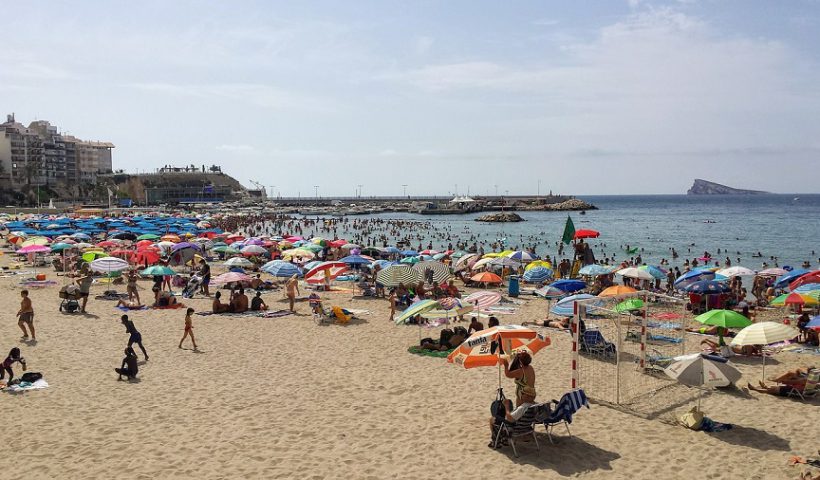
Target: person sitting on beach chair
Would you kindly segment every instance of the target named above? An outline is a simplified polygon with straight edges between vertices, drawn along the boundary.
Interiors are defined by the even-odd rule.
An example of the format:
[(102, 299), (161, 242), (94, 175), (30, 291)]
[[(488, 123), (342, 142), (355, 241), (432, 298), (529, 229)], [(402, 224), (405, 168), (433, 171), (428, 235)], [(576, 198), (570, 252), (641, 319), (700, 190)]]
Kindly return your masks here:
[(494, 448), (499, 448), (504, 445), (511, 444), (515, 455), (518, 456), (515, 444), (515, 438), (531, 436), (538, 448), (537, 438), (534, 431), (534, 424), (537, 411), (535, 407), (536, 390), (531, 387), (525, 387), (521, 393), (521, 401), (517, 408), (513, 408), (512, 400), (506, 399), (502, 400), (505, 410), (503, 418), (495, 416), (489, 419), (491, 434), (491, 440), (487, 447)]

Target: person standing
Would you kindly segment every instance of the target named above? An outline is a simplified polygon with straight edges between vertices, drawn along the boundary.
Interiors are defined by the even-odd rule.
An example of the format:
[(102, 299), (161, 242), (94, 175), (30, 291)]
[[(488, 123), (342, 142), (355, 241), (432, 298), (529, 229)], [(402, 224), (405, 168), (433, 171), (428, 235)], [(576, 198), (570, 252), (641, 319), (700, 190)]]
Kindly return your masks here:
[(141, 303), (137, 287), (137, 282), (139, 278), (135, 268), (128, 272), (127, 279), (127, 290), (129, 301), (131, 301), (136, 297), (137, 304)]
[(29, 335), (26, 329), (27, 324), (30, 331), (32, 340), (36, 340), (34, 324), (34, 312), (28, 290), (24, 289), (21, 293), (22, 300), (20, 309), (17, 314), (18, 318), (18, 325), (23, 332), (23, 339), (28, 339)]
[(194, 351), (197, 351), (198, 349), (192, 329), (193, 329), (192, 322), (192, 316), (195, 311), (193, 308), (187, 308), (185, 319), (184, 334), (180, 342), (178, 348), (182, 349), (182, 343), (186, 338), (190, 336), (193, 346)]
[(79, 287), (79, 292), (82, 299), (81, 309), (81, 313), (86, 313), (86, 306), (87, 304), (91, 286), (93, 282), (93, 278), (91, 273), (84, 269), (83, 274), (76, 282)]
[(201, 289), (202, 293), (208, 297), (210, 297), (209, 289), (209, 285), (211, 278), (211, 270), (209, 265), (205, 259), (200, 260), (200, 268), (199, 273), (202, 278)]
[(132, 348), (132, 346), (135, 342), (138, 345), (144, 355), (146, 362), (149, 358), (147, 352), (142, 343), (142, 339), (141, 334), (136, 328), (133, 322), (129, 320), (128, 315), (122, 315), (121, 319), (121, 323), (126, 327), (126, 333), (130, 334), (128, 342), (128, 348)]
[(296, 295), (300, 294), (298, 286), (298, 282), (297, 275), (295, 274), (286, 282), (286, 292), (289, 302), (290, 311), (295, 313), (295, 303)]

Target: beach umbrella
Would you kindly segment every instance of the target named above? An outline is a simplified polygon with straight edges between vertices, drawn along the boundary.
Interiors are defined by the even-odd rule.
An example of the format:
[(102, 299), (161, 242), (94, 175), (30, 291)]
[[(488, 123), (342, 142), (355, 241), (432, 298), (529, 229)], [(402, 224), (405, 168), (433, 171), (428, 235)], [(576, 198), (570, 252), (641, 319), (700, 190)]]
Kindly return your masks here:
[(695, 387), (724, 387), (732, 384), (741, 379), (741, 373), (728, 363), (727, 359), (717, 356), (698, 353), (678, 357), (663, 371), (670, 377), (685, 385)]
[(315, 254), (325, 249), (322, 246), (310, 243), (305, 243), (298, 247), (301, 249), (309, 251)]
[(525, 271), (523, 275), (523, 280), (526, 282), (540, 284), (545, 282), (549, 280), (553, 277), (553, 271), (547, 268), (543, 267), (536, 267), (536, 268)]
[(263, 247), (259, 245), (255, 245), (251, 244), (253, 245), (248, 245), (241, 248), (240, 253), (244, 255), (263, 255), (269, 252)]
[(816, 330), (820, 331), (820, 315), (819, 315), (810, 319), (810, 321), (806, 324), (805, 328)]
[(533, 261), (528, 263), (526, 267), (525, 266), (525, 271), (533, 268), (542, 267), (546, 268), (551, 269), (553, 268), (552, 264), (548, 261), (542, 260), (535, 260)]
[(796, 305), (805, 306), (814, 306), (818, 305), (817, 299), (805, 293), (792, 292), (792, 293), (783, 294), (773, 300), (769, 305), (776, 306)]
[[(718, 279), (716, 273), (710, 270), (698, 269), (694, 269), (683, 274), (674, 282), (674, 286), (678, 289), (683, 290), (693, 283), (703, 280), (711, 280)], [(726, 277), (720, 276), (722, 280)]]
[(520, 267), (521, 263), (508, 257), (504, 256), (489, 260), (489, 264), (496, 267), (508, 267), (514, 269)]
[(433, 256), (434, 255), (440, 253), (439, 251), (431, 249), (425, 249), (418, 253), (421, 255)]
[(458, 307), (450, 309), (435, 309), (424, 312), (420, 315), (425, 319), (438, 320), (455, 320), (473, 311), (474, 307), (469, 305), (462, 307)]
[(639, 270), (644, 270), (650, 273), (654, 279), (665, 279), (668, 273), (659, 267), (650, 265), (643, 265), (639, 267), (638, 266)]
[[(532, 356), (542, 349), (550, 345), (550, 339), (532, 329), (518, 325), (499, 325), (475, 333), (455, 349), (447, 358), (448, 363), (453, 363), (467, 369), (479, 367), (501, 366), (500, 356), (523, 352), (527, 352)], [(501, 380), (499, 367), (499, 386)]]
[(479, 313), (484, 310), (500, 302), (502, 296), (499, 292), (483, 290), (475, 292), (462, 299), (462, 304), (467, 305), (473, 305)]
[(779, 277), (788, 274), (788, 271), (782, 268), (777, 267), (773, 268), (770, 268), (762, 270), (757, 275), (764, 276), (774, 276)]
[[(809, 293), (813, 292), (820, 291), (820, 283), (806, 283), (794, 289), (794, 292), (799, 293)], [(53, 251), (53, 246), (52, 249)]]
[(224, 265), (230, 267), (252, 267), (254, 264), (245, 258), (241, 257), (233, 257), (228, 260), (224, 262)]
[(619, 313), (631, 312), (632, 311), (641, 310), (644, 306), (644, 301), (638, 298), (631, 298), (617, 304), (615, 307), (615, 311)]
[(149, 241), (156, 240), (160, 238), (158, 235), (150, 233), (145, 233), (147, 234), (143, 234), (136, 237), (136, 240), (141, 241), (145, 240)]
[(86, 262), (91, 262), (98, 258), (108, 257), (107, 253), (100, 251), (89, 251), (82, 254), (81, 258)]
[(469, 278), (473, 281), (481, 283), (490, 284), (501, 284), (503, 280), (499, 276), (491, 272), (481, 272)]
[(684, 290), (690, 293), (701, 294), (716, 294), (731, 292), (731, 287), (722, 281), (712, 280), (701, 280), (687, 285)]
[(420, 274), (421, 278), (426, 281), (426, 277), (425, 275), (428, 270), (432, 271), (433, 282), (439, 283), (447, 281), (451, 276), (449, 267), (438, 261), (429, 260), (420, 262), (414, 265), (412, 269)]
[(222, 274), (215, 277), (211, 280), (211, 284), (218, 286), (227, 285), (225, 284), (231, 283), (248, 282), (253, 281), (251, 277), (243, 273), (235, 272), (229, 272)]
[(72, 234), (70, 237), (76, 240), (81, 240), (86, 241), (91, 239), (91, 238), (88, 234), (80, 232), (79, 232)]
[(160, 257), (159, 253), (153, 250), (149, 249), (143, 249), (136, 252), (132, 254), (131, 259), (135, 264), (153, 264), (159, 261)]
[(152, 266), (145, 269), (140, 272), (142, 276), (158, 276), (156, 275), (166, 276), (175, 275), (176, 272), (170, 268), (166, 266), (156, 265), (158, 266)]
[(137, 235), (131, 232), (119, 232), (112, 236), (112, 238), (121, 240), (136, 241), (137, 239)]
[[(782, 342), (795, 338), (799, 335), (799, 331), (793, 327), (782, 323), (767, 321), (752, 324), (739, 331), (731, 341), (730, 345), (736, 346), (767, 345)], [(765, 377), (765, 366), (766, 354), (763, 355), (763, 366), (762, 377)]]
[(802, 276), (806, 274), (811, 273), (811, 271), (804, 269), (795, 269), (790, 271), (789, 271), (776, 279), (774, 285), (776, 288), (780, 288), (784, 287), (793, 281)]
[(734, 266), (726, 268), (717, 271), (716, 274), (724, 276), (728, 278), (739, 276), (752, 276), (756, 275), (756, 272), (748, 268), (741, 266)]
[(177, 243), (181, 241), (180, 237), (178, 235), (174, 234), (166, 234), (161, 237), (161, 240), (166, 242)]
[(598, 297), (613, 297), (625, 295), (637, 292), (637, 290), (631, 287), (622, 285), (614, 285), (604, 289), (600, 294), (599, 292)]
[(548, 285), (534, 291), (535, 295), (548, 299), (553, 299), (562, 297), (567, 295), (567, 292), (558, 288)]
[(74, 248), (74, 245), (67, 243), (58, 243), (51, 245), (51, 251), (53, 252), (57, 252), (62, 251), (68, 249)]
[(395, 320), (396, 324), (406, 323), (411, 318), (415, 316), (434, 309), (441, 308), (440, 304), (436, 301), (427, 299), (418, 301), (412, 304), (399, 315)]
[(341, 258), (339, 261), (348, 265), (369, 265), (372, 261), (360, 255), (348, 255), (348, 256)]
[(399, 252), (404, 256), (415, 256), (419, 253), (413, 250), (409, 249)]
[(586, 288), (586, 283), (582, 281), (573, 279), (561, 279), (549, 285), (565, 292), (574, 292)]
[(31, 254), (51, 252), (51, 248), (43, 244), (42, 245), (36, 244), (32, 244), (23, 247), (15, 252), (19, 254), (24, 254), (26, 255)]
[(119, 246), (119, 243), (111, 240), (107, 240), (99, 242), (98, 242), (95, 246), (102, 248), (114, 248)]
[(343, 250), (350, 250), (357, 249), (361, 250), (362, 247), (359, 245), (351, 243), (346, 243), (346, 244), (340, 247)]
[(48, 238), (40, 236), (35, 236), (37, 237), (32, 237), (26, 240), (21, 243), (21, 247), (36, 246), (44, 246), (49, 244), (52, 242)]
[(494, 258), (482, 258), (472, 263), (472, 264), (469, 269), (475, 270), (479, 269), (489, 264), (494, 261), (497, 257), (492, 257)]
[(480, 258), (478, 254), (474, 253), (469, 253), (462, 256), (456, 261), (455, 266), (455, 270), (458, 271), (471, 268)]
[(127, 261), (120, 258), (112, 257), (104, 257), (106, 258), (101, 258), (91, 261), (89, 265), (91, 270), (102, 273), (106, 273), (119, 272), (127, 269), (131, 266)]
[(422, 280), (421, 274), (410, 267), (411, 266), (400, 264), (402, 265), (392, 265), (378, 272), (375, 281), (387, 287), (396, 287), (400, 284), (409, 285), (414, 285)]
[[(556, 303), (550, 310), (550, 312), (556, 315), (567, 317), (572, 317), (575, 313), (576, 302), (580, 300), (585, 300), (597, 298), (590, 294), (578, 294), (563, 298)], [(585, 305), (587, 313), (592, 310), (591, 306), (596, 306), (601, 304), (597, 302)]]
[(643, 280), (655, 280), (652, 274), (646, 270), (642, 270), (636, 267), (627, 267), (617, 271), (616, 274), (620, 275), (624, 277), (633, 278)]
[(789, 283), (790, 290), (794, 290), (799, 287), (805, 284), (816, 283), (820, 283), (820, 270), (816, 270), (805, 274), (799, 277), (793, 281)]
[(594, 238), (598, 238), (600, 234), (598, 231), (587, 229), (579, 229), (581, 230), (576, 230), (573, 236), (574, 239)]
[(292, 249), (282, 252), (283, 259), (296, 259), (300, 258), (305, 260), (309, 260), (315, 258), (315, 254), (311, 251), (299, 248), (300, 249)]
[(515, 251), (507, 255), (507, 258), (521, 262), (529, 262), (534, 260), (538, 258), (537, 256), (525, 251)]
[(399, 263), (412, 265), (420, 262), (422, 260), (417, 256), (413, 256), (415, 257), (406, 257), (401, 259)]
[(615, 267), (608, 266), (596, 264), (592, 264), (582, 267), (579, 271), (579, 275), (590, 276), (597, 276), (610, 274), (615, 271)]
[(259, 269), (275, 277), (285, 278), (289, 278), (294, 275), (301, 276), (302, 274), (301, 270), (295, 265), (291, 263), (279, 260), (276, 260), (269, 262)]
[(732, 310), (714, 309), (695, 317), (695, 320), (705, 325), (719, 326), (725, 328), (741, 328), (746, 327), (752, 324), (751, 320), (739, 313)]

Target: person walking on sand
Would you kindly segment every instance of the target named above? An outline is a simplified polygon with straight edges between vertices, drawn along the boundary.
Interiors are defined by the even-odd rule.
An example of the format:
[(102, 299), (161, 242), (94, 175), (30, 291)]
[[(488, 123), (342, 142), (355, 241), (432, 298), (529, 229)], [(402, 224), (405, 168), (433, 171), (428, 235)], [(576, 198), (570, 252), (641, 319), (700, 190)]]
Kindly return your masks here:
[(182, 349), (182, 342), (189, 336), (190, 336), (193, 346), (194, 351), (198, 350), (193, 332), (192, 320), (192, 316), (195, 311), (193, 308), (187, 308), (185, 319), (184, 334), (180, 342), (178, 348)]
[(295, 303), (296, 295), (300, 294), (298, 286), (298, 282), (297, 275), (295, 274), (286, 282), (286, 292), (289, 302), (290, 311), (295, 313)]
[(390, 308), (390, 322), (394, 321), (394, 317), (396, 312), (396, 302), (397, 298), (395, 289), (392, 289), (390, 292), (388, 300), (389, 300)]
[(30, 331), (32, 340), (36, 340), (35, 329), (33, 324), (34, 318), (34, 312), (28, 290), (25, 289), (21, 291), (21, 297), (22, 297), (20, 310), (18, 311), (17, 316), (19, 317), (18, 324), (23, 332), (23, 339), (27, 339), (29, 335), (26, 329), (27, 324)]
[(133, 322), (129, 320), (128, 315), (121, 315), (121, 323), (126, 327), (126, 333), (130, 334), (128, 342), (128, 348), (132, 348), (132, 346), (135, 342), (138, 345), (144, 355), (146, 362), (149, 358), (147, 352), (142, 343), (142, 339), (141, 334), (136, 328)]

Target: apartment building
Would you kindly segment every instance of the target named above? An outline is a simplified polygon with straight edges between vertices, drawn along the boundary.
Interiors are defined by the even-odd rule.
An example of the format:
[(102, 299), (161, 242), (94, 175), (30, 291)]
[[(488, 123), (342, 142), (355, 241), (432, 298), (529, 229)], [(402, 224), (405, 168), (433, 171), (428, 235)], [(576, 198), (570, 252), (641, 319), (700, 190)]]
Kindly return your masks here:
[(16, 121), (12, 113), (5, 123), (0, 124), (0, 176), (10, 181), (12, 185), (55, 185), (59, 183), (95, 183), (98, 174), (112, 172), (112, 156), (111, 151), (114, 147), (113, 143), (82, 140), (72, 136), (60, 134), (58, 128), (43, 120), (33, 121), (28, 127)]

